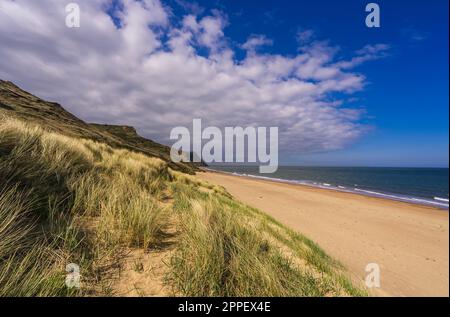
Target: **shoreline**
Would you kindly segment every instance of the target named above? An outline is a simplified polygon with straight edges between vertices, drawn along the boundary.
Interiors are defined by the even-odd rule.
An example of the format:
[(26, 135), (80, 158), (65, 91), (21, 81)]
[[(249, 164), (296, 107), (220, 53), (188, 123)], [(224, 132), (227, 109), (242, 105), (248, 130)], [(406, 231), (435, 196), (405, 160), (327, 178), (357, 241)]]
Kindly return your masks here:
[(201, 167), (200, 170), (204, 172), (219, 173), (227, 175), (252, 179), (256, 179), (266, 181), (277, 183), (281, 183), (293, 185), (304, 186), (317, 189), (329, 190), (329, 191), (345, 193), (381, 199), (390, 201), (394, 201), (412, 205), (415, 206), (420, 206), (427, 207), (444, 211), (449, 211), (449, 204), (437, 201), (428, 200), (424, 197), (408, 196), (400, 194), (394, 194), (379, 192), (374, 191), (376, 190), (360, 189), (356, 188), (352, 189), (344, 186), (333, 186), (329, 184), (322, 184), (308, 181), (292, 180), (260, 176), (249, 174), (242, 174), (214, 169), (205, 167)]
[(229, 193), (242, 202), (259, 209), (296, 231), (315, 241), (328, 254), (343, 264), (349, 272), (352, 279), (363, 285), (366, 273), (365, 268), (368, 263), (378, 263), (381, 271), (381, 288), (369, 290), (371, 294), (377, 296), (449, 296), (449, 214), (436, 207), (422, 205), (324, 188), (314, 187), (243, 176), (237, 176), (221, 171), (205, 171), (197, 173), (197, 178), (225, 187)]

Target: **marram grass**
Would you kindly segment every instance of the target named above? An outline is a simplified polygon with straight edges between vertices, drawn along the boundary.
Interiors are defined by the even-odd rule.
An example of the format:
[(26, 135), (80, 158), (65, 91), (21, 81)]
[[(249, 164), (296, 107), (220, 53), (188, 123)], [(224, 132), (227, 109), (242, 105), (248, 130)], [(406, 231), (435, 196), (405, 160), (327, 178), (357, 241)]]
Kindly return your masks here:
[[(114, 284), (112, 273), (120, 262), (124, 251), (135, 248), (147, 250), (158, 247), (169, 226), (176, 226), (176, 243), (165, 280), (175, 294), (193, 296), (357, 296), (366, 294), (353, 286), (338, 263), (329, 257), (312, 241), (280, 224), (260, 211), (237, 202), (223, 188), (202, 182), (192, 176), (173, 171), (162, 160), (126, 150), (113, 148), (106, 144), (47, 131), (42, 127), (8, 117), (0, 117), (0, 296), (87, 296), (107, 295)], [(67, 288), (64, 283), (65, 267), (68, 263), (77, 263), (83, 273), (82, 286), (79, 290)]]

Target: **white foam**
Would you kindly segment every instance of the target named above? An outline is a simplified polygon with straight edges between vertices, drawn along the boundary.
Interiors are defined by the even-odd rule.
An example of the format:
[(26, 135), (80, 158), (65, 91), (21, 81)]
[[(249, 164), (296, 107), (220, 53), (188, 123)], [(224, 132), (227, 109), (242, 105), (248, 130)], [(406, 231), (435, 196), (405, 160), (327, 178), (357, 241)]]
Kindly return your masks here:
[(319, 183), (311, 181), (291, 180), (249, 174), (243, 173), (231, 172), (219, 171), (220, 172), (237, 176), (254, 178), (274, 181), (278, 182), (296, 184), (309, 186), (321, 188), (330, 188), (338, 191), (345, 192), (355, 193), (356, 192), (366, 195), (370, 196), (381, 197), (398, 201), (402, 201), (407, 202), (425, 205), (429, 205), (438, 206), (442, 208), (449, 209), (449, 199), (437, 197), (434, 197), (434, 200), (430, 199), (422, 198), (411, 197), (402, 195), (397, 195), (384, 193), (371, 190), (367, 190), (359, 188), (357, 188), (358, 184), (354, 184), (355, 187), (353, 189), (338, 185), (334, 186), (328, 183)]
[(411, 200), (423, 203), (437, 205), (442, 206), (449, 207), (449, 204), (431, 201), (432, 200), (421, 199), (415, 198), (411, 198)]
[(434, 197), (435, 200), (446, 202), (448, 203), (449, 201), (449, 199), (437, 197)]

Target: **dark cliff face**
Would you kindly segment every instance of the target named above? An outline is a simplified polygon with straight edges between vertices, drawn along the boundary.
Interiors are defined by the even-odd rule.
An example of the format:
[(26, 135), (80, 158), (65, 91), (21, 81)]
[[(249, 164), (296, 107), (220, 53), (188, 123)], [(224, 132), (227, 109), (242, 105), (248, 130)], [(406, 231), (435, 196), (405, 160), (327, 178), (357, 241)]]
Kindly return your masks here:
[(90, 139), (104, 143), (117, 148), (123, 148), (142, 153), (159, 158), (167, 162), (172, 169), (192, 174), (197, 170), (196, 165), (187, 163), (173, 163), (170, 159), (170, 148), (166, 146), (140, 136), (134, 127), (86, 123), (69, 112), (57, 103), (45, 101), (23, 90), (11, 82), (0, 80), (0, 115), (4, 114), (41, 125), (43, 128), (73, 137), (78, 137)]

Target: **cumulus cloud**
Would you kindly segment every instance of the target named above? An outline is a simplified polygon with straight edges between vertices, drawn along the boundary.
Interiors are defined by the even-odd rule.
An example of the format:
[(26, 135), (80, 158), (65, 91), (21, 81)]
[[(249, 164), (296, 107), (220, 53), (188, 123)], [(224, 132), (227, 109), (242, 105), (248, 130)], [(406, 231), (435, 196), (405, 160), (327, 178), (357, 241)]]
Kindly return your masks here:
[(333, 94), (349, 94), (364, 88), (365, 77), (351, 69), (363, 62), (382, 57), (388, 46), (367, 46), (356, 53), (352, 59), (342, 61), (337, 58), (337, 50), (326, 41), (314, 41), (302, 47), (296, 55), (258, 54), (255, 50), (257, 46), (269, 44), (266, 36), (252, 37), (241, 47), (255, 52), (240, 60), (236, 59), (234, 52), (225, 34), (228, 19), (219, 12), (202, 16), (193, 13), (179, 17), (171, 17), (171, 9), (157, 0), (123, 0), (111, 20), (111, 0), (79, 0), (81, 11), (81, 28), (69, 28), (65, 26), (65, 2), (57, 0), (1, 0), (0, 5), (0, 78), (13, 81), (41, 97), (59, 102), (84, 120), (136, 126), (141, 134), (166, 143), (172, 128), (179, 125), (190, 126), (193, 118), (201, 118), (205, 124), (221, 127), (230, 126), (279, 126), (280, 149), (301, 153), (337, 149), (360, 137), (366, 127), (359, 123), (362, 111), (347, 108)]

